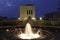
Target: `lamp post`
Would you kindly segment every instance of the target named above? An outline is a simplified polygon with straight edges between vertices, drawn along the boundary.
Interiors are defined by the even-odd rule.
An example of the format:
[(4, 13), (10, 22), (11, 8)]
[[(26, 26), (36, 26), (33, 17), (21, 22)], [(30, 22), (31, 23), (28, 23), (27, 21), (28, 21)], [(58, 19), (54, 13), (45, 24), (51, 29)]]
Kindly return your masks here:
[(44, 21), (42, 17), (38, 18), (40, 19), (39, 22), (39, 26), (44, 26)]
[(20, 18), (17, 19), (20, 20)]
[(40, 20), (42, 20), (42, 17), (40, 17)]

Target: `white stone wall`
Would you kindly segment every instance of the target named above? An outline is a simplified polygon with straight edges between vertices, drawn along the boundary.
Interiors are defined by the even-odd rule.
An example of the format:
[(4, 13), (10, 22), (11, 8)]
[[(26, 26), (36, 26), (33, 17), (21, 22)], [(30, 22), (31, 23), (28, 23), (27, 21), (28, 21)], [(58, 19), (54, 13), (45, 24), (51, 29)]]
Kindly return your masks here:
[[(21, 6), (20, 9), (20, 20), (23, 20), (21, 21), (28, 19), (29, 16), (31, 16), (31, 18), (35, 18), (35, 6)], [(33, 11), (32, 14), (27, 14), (27, 10), (32, 10)]]

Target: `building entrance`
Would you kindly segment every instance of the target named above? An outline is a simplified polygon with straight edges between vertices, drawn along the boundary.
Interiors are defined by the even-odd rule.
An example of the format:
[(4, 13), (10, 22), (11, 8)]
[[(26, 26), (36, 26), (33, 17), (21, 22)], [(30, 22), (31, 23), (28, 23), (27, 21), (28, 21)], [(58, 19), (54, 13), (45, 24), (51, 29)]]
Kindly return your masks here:
[(32, 19), (31, 16), (28, 16), (28, 20), (31, 20)]

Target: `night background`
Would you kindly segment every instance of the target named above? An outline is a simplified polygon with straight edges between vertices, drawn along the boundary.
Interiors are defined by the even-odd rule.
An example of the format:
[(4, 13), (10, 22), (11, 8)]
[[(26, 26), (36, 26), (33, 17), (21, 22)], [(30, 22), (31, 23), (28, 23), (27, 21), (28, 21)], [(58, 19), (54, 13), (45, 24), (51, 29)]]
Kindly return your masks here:
[[(60, 0), (0, 0), (0, 40), (23, 40), (21, 39), (26, 40), (24, 38), (28, 39), (31, 38), (29, 39), (40, 40), (60, 40)], [(36, 34), (38, 35), (35, 35)]]
[(58, 7), (59, 7), (58, 4), (58, 0), (0, 0), (0, 16), (11, 18), (16, 18), (20, 17), (20, 7), (21, 5), (32, 4), (36, 6), (36, 18), (38, 18), (42, 16), (47, 13), (56, 12)]

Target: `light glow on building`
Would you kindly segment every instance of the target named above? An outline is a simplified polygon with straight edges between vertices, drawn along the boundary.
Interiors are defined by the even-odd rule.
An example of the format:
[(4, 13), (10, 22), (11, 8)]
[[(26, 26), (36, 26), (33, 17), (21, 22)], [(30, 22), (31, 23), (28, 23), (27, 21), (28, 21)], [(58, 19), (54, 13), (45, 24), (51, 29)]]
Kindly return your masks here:
[(27, 20), (29, 18), (24, 18), (24, 20)]
[(31, 18), (34, 20), (36, 20), (36, 18)]

